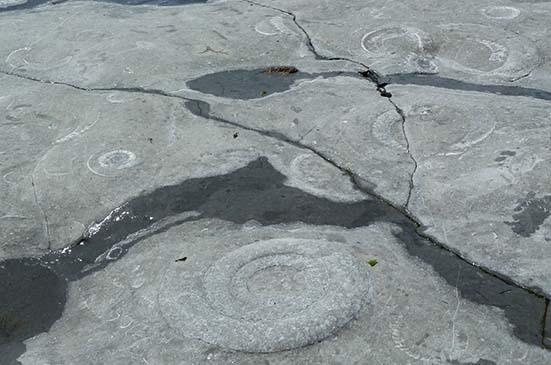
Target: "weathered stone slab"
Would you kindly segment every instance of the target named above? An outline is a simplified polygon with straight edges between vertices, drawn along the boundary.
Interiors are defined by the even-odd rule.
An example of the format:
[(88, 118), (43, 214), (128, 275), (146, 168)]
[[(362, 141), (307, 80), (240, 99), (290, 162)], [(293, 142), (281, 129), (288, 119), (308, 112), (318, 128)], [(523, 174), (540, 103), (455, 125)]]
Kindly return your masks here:
[(432, 88), (395, 86), (390, 88), (406, 114), (405, 128), (410, 142), (411, 152), (418, 165), (414, 178), (414, 187), (409, 209), (426, 227), (428, 233), (455, 250), (471, 261), (507, 276), (525, 286), (537, 287), (547, 293), (551, 293), (548, 246), (551, 242), (549, 212), (549, 179), (551, 168), (549, 164), (550, 148), (549, 103), (526, 98), (516, 98), (478, 93), (455, 92)]
[[(396, 228), (386, 223), (350, 230), (334, 227), (313, 227), (300, 224), (265, 227), (252, 223), (244, 227), (213, 220), (201, 220), (180, 225), (140, 242), (121, 260), (71, 286), (65, 313), (48, 332), (26, 341), (27, 351), (18, 359), (24, 364), (45, 360), (54, 363), (76, 362), (85, 363), (110, 361), (125, 362), (173, 363), (183, 362), (198, 363), (354, 363), (358, 362), (431, 363), (544, 363), (549, 361), (549, 353), (527, 345), (511, 336), (509, 324), (503, 319), (501, 310), (476, 305), (462, 298), (455, 289), (436, 276), (430, 267), (411, 258), (392, 235)], [(355, 317), (343, 327), (323, 332), (325, 321), (345, 315), (341, 308), (328, 317), (316, 312), (347, 287), (339, 286), (324, 295), (318, 291), (325, 287), (315, 280), (328, 284), (354, 267), (344, 257), (360, 267), (368, 278), (364, 301)], [(224, 324), (233, 321), (245, 325), (255, 323), (254, 312), (239, 316), (231, 311), (264, 300), (266, 315), (262, 320), (269, 327), (262, 336), (256, 336), (249, 341)], [(310, 331), (328, 338), (309, 346), (271, 353), (260, 353), (283, 341), (308, 341), (303, 331)], [(274, 330), (288, 324), (299, 312), (309, 324), (288, 330), (286, 337), (279, 337)], [(189, 312), (181, 312), (181, 306), (196, 302), (204, 303), (201, 310), (214, 312), (206, 316), (200, 313), (188, 318)], [(292, 246), (298, 242), (317, 242), (311, 247), (330, 247), (319, 252), (330, 261), (315, 261), (307, 245)], [(213, 279), (227, 281), (223, 290), (208, 291)], [(240, 341), (247, 346), (249, 353), (230, 350)], [(283, 306), (289, 294), (301, 299), (288, 306)], [(230, 316), (218, 324), (212, 323), (218, 316)], [(310, 305), (305, 313), (298, 310), (307, 301)], [(367, 262), (377, 258), (378, 264), (372, 268)], [(339, 260), (331, 261), (332, 252), (338, 253)], [(229, 299), (218, 302), (227, 290)], [(455, 270), (459, 281), (463, 272)], [(203, 321), (208, 326), (203, 329), (198, 325)], [(232, 272), (236, 264), (242, 269)], [(275, 273), (267, 270), (287, 270)], [(274, 260), (280, 263), (270, 267)]]
[[(407, 153), (406, 142), (400, 125), (392, 125), (387, 122), (400, 117), (392, 104), (376, 92), (370, 82), (351, 74), (347, 76), (327, 78), (319, 77), (311, 81), (304, 81), (290, 91), (272, 95), (256, 100), (230, 100), (216, 99), (210, 115), (221, 116), (231, 116), (246, 125), (284, 135), (292, 141), (297, 141), (320, 153), (340, 166), (351, 171), (370, 184), (369, 188), (398, 205), (404, 205), (407, 199), (409, 188), (409, 177), (415, 166)], [(316, 165), (312, 165), (311, 170), (317, 169)]]
[[(252, 158), (260, 156), (272, 156), (276, 165), (287, 171), (292, 168), (300, 175), (295, 180), (310, 179), (319, 172), (313, 171), (304, 174), (300, 161), (313, 154), (309, 151), (287, 146), (283, 142), (221, 122), (210, 121), (194, 115), (187, 110), (186, 101), (176, 98), (128, 92), (85, 92), (62, 86), (49, 85), (5, 77), (5, 85), (10, 85), (11, 94), (0, 100), (5, 107), (5, 126), (10, 143), (5, 145), (1, 192), (6, 202), (2, 207), (2, 257), (8, 257), (50, 247), (54, 249), (63, 247), (78, 239), (94, 221), (99, 219), (131, 197), (159, 186), (169, 185), (193, 176), (205, 176), (229, 170)], [(310, 185), (316, 190), (331, 189), (332, 180), (322, 183), (315, 179)], [(351, 182), (341, 175), (338, 179), (350, 188)], [(348, 200), (359, 194), (349, 188)]]
[(308, 51), (303, 33), (298, 30), (290, 18), (274, 11), (239, 1), (208, 4), (191, 4), (184, 7), (130, 6), (113, 5), (100, 2), (74, 2), (38, 8), (30, 12), (16, 12), (0, 13), (0, 60), (4, 60), (0, 69), (36, 78), (73, 84), (83, 87), (142, 87), (172, 91), (185, 88), (185, 82), (210, 72), (244, 69), (291, 64), (300, 68), (305, 64), (312, 64), (313, 55)]
[[(371, 1), (350, 1), (345, 4), (313, 1), (258, 1), (263, 4), (292, 12), (310, 36), (313, 44), (320, 53), (329, 57), (345, 57), (367, 64), (383, 75), (416, 73), (433, 74), (441, 77), (461, 80), (476, 84), (514, 85), (551, 91), (549, 31), (548, 27), (542, 26), (551, 14), (551, 2), (546, 1), (536, 2), (515, 1), (510, 4), (497, 4), (493, 1), (475, 1), (438, 3), (422, 1), (392, 2), (375, 0)], [(401, 79), (399, 83), (415, 83), (413, 79), (408, 81)]]
[[(433, 3), (424, 1), (382, 2), (265, 1), (276, 10), (242, 1), (207, 2), (182, 0), (148, 1), (143, 7), (125, 0), (55, 3), (0, 0), (0, 135), (0, 362), (43, 363), (363, 363), (550, 364), (550, 320), (548, 300), (510, 282), (549, 294), (549, 260), (551, 193), (549, 189), (550, 96), (548, 22), (551, 1)], [(380, 97), (372, 82), (358, 76), (362, 62), (374, 68), (393, 95), (392, 99)], [(435, 87), (398, 86), (392, 84), (421, 84)], [(432, 236), (434, 245), (419, 234)]]

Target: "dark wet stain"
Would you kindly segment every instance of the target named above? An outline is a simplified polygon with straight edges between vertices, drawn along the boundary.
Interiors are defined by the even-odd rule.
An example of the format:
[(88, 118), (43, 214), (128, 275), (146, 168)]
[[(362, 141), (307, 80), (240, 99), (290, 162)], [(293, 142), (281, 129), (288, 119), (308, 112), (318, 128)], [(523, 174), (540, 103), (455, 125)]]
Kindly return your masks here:
[[(428, 263), (451, 285), (457, 287), (463, 297), (476, 303), (500, 307), (512, 325), (514, 334), (523, 341), (540, 346), (542, 342), (542, 320), (545, 309), (545, 300), (509, 284), (471, 265), (419, 236), (413, 222), (396, 209), (378, 200), (366, 200), (350, 203), (336, 202), (315, 196), (296, 188), (284, 185), (286, 177), (274, 168), (266, 158), (262, 157), (228, 174), (203, 178), (190, 179), (176, 185), (161, 187), (154, 191), (130, 200), (113, 213), (96, 233), (73, 245), (66, 252), (56, 251), (37, 259), (31, 258), (3, 261), (0, 266), (0, 312), (24, 324), (9, 327), (3, 339), (3, 353), (20, 353), (24, 340), (48, 329), (61, 315), (64, 307), (68, 281), (75, 281), (104, 268), (111, 263), (120, 259), (137, 243), (177, 225), (201, 219), (216, 218), (239, 224), (254, 220), (263, 225), (270, 225), (299, 222), (312, 225), (329, 225), (351, 228), (367, 226), (375, 222), (393, 223), (401, 229), (395, 235), (405, 246), (410, 254)], [(199, 214), (168, 223), (160, 227), (156, 222), (191, 211)], [(143, 234), (132, 240), (126, 238), (139, 230)], [(109, 252), (109, 259), (105, 259), (104, 252)], [(125, 239), (124, 245), (115, 245)]]
[(15, 364), (16, 360), (25, 350), (23, 341), (49, 329), (62, 314), (66, 299), (67, 282), (48, 267), (43, 260), (28, 258), (13, 259), (0, 262), (0, 355), (0, 363)]
[(498, 364), (493, 361), (485, 359), (479, 359), (476, 363), (470, 362), (461, 362), (457, 360), (453, 360), (449, 361), (448, 362), (453, 365), (496, 365)]
[(481, 270), (460, 259), (455, 255), (418, 237), (404, 229), (398, 236), (406, 243), (406, 248), (410, 254), (430, 264), (436, 272), (442, 276), (451, 286), (457, 287), (462, 297), (475, 303), (497, 307), (502, 309), (510, 323), (513, 324), (513, 332), (515, 336), (527, 343), (540, 346), (542, 338), (541, 333), (542, 326), (541, 322), (545, 312), (545, 299), (529, 293), (523, 289), (509, 284), (496, 277)]
[(551, 214), (551, 195), (547, 195), (537, 199), (535, 192), (530, 192), (524, 199), (519, 201), (518, 205), (514, 209), (515, 212), (512, 216), (515, 221), (509, 222), (504, 222), (517, 234), (524, 237), (529, 237), (538, 230), (543, 223)]
[(410, 73), (412, 74), (397, 74), (389, 75), (387, 84), (417, 85), (428, 86), (456, 90), (481, 92), (499, 95), (514, 96), (521, 96), (544, 100), (551, 100), (551, 92), (538, 89), (517, 86), (497, 85), (482, 85), (443, 77), (435, 75), (421, 74)]
[(546, 302), (546, 306), (543, 323), (543, 335), (542, 333), (543, 339), (542, 344), (547, 347), (551, 349), (551, 313), (549, 307), (549, 301), (547, 298)]
[(340, 76), (359, 77), (355, 72), (333, 72), (311, 73), (302, 72), (291, 66), (277, 66), (262, 69), (246, 70), (237, 70), (225, 71), (208, 74), (187, 82), (186, 85), (191, 89), (204, 93), (226, 98), (247, 100), (261, 98), (276, 93), (287, 91), (299, 80), (308, 80), (318, 78), (316, 77), (328, 78)]
[(493, 161), (497, 162), (501, 162), (505, 161), (508, 157), (515, 156), (516, 154), (516, 152), (514, 151), (503, 151), (500, 153), (500, 157), (498, 157)]
[[(93, 1), (113, 3), (124, 5), (147, 5), (168, 6), (172, 6), (185, 5), (199, 3), (205, 3), (209, 0), (91, 0)], [(23, 10), (29, 9), (37, 7), (41, 5), (56, 5), (64, 3), (70, 0), (61, 0), (57, 1), (45, 0), (29, 0), (24, 3), (12, 6), (0, 7), (0, 13), (8, 11)]]

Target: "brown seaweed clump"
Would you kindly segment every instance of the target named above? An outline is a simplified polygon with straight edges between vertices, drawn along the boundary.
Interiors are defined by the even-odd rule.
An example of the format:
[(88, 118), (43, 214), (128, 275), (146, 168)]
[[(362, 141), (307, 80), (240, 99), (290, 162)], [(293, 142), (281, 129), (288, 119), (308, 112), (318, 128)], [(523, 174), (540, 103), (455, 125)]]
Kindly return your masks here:
[(287, 76), (291, 74), (296, 73), (299, 71), (296, 67), (292, 66), (272, 66), (274, 67), (269, 67), (263, 70), (261, 73), (278, 73), (284, 76)]

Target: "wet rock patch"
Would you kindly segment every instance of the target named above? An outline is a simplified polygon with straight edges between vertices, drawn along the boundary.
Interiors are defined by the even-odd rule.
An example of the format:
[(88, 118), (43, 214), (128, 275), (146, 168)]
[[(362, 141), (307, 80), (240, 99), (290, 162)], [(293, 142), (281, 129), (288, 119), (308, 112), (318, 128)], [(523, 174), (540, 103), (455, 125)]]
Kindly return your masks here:
[[(11, 301), (0, 301), (0, 312), (28, 322), (23, 331), (2, 340), (5, 353), (21, 354), (24, 340), (49, 329), (62, 314), (68, 281), (76, 281), (123, 258), (132, 247), (144, 239), (166, 231), (171, 227), (206, 218), (216, 218), (239, 224), (253, 220), (263, 225), (299, 222), (315, 225), (332, 225), (348, 228), (365, 227), (375, 222), (389, 222), (399, 227), (395, 235), (411, 255), (426, 262), (465, 298), (476, 303), (501, 308), (513, 327), (514, 334), (524, 342), (542, 346), (542, 321), (545, 309), (545, 300), (483, 271), (419, 236), (415, 224), (396, 209), (378, 200), (365, 200), (353, 202), (334, 202), (285, 185), (286, 177), (279, 172), (264, 158), (259, 158), (244, 167), (224, 175), (187, 180), (177, 185), (163, 187), (129, 201), (91, 228), (84, 239), (60, 251), (53, 252), (38, 259), (25, 258), (0, 262), (0, 293)], [(232, 317), (242, 334), (249, 334), (250, 343), (225, 339), (224, 332), (212, 332), (210, 315), (205, 315), (191, 329), (196, 336), (230, 348), (252, 351), (274, 351), (301, 346), (322, 339), (350, 320), (359, 309), (360, 303), (369, 287), (365, 269), (335, 243), (321, 241), (301, 243), (283, 240), (270, 245), (262, 243), (211, 261), (212, 271), (200, 275), (211, 297), (202, 297), (207, 302), (221, 303), (216, 295), (233, 295), (230, 307), (218, 309), (217, 322), (223, 327), (227, 316)], [(273, 305), (272, 318), (285, 318), (280, 305), (267, 303), (274, 298), (288, 302), (287, 294), (295, 290), (305, 303), (320, 297), (316, 289), (295, 276), (302, 269), (312, 278), (331, 289), (319, 302), (319, 316), (307, 311), (300, 319), (304, 325), (313, 324), (311, 329), (294, 329), (285, 321), (279, 323), (276, 332), (295, 336), (280, 341), (268, 334), (261, 335), (255, 326), (251, 325), (253, 310), (241, 315), (229, 314), (233, 310), (239, 311), (235, 299), (242, 295), (258, 315), (262, 312), (258, 307)], [(164, 311), (181, 314), (181, 306), (200, 308), (200, 298), (189, 296), (170, 309), (165, 302)], [(218, 288), (236, 284), (237, 293), (216, 294)], [(187, 259), (173, 264), (183, 271), (191, 261)], [(186, 212), (195, 212), (187, 217), (173, 221), (166, 220)], [(275, 283), (265, 279), (280, 276), (284, 282)], [(182, 278), (175, 273), (167, 279), (178, 282)], [(256, 342), (251, 340), (251, 333), (261, 336)], [(347, 283), (342, 287), (335, 287), (335, 281)], [(256, 285), (263, 280), (275, 285)], [(253, 293), (243, 291), (246, 285)], [(320, 318), (330, 312), (332, 317)], [(265, 278), (255, 282), (259, 275)]]
[(295, 66), (272, 66), (272, 67), (250, 70), (235, 70), (218, 72), (201, 76), (186, 83), (189, 88), (206, 94), (233, 99), (255, 99), (290, 90), (296, 82), (303, 80), (310, 80), (318, 77), (327, 78), (342, 76), (358, 77), (354, 72), (332, 72), (310, 73), (299, 71)]
[(473, 91), (508, 96), (521, 96), (544, 100), (551, 100), (551, 92), (539, 89), (516, 86), (502, 85), (489, 85), (479, 84), (443, 77), (436, 75), (431, 75), (416, 73), (407, 73), (405, 74), (393, 74), (388, 76), (388, 84), (413, 85), (431, 86), (446, 89), (466, 91)]
[(505, 223), (510, 226), (513, 231), (519, 235), (524, 237), (528, 237), (535, 233), (543, 223), (551, 214), (551, 195), (546, 195), (542, 197), (538, 198), (535, 192), (529, 192), (525, 198), (521, 200), (514, 210), (515, 212), (512, 217), (515, 220), (506, 222)]

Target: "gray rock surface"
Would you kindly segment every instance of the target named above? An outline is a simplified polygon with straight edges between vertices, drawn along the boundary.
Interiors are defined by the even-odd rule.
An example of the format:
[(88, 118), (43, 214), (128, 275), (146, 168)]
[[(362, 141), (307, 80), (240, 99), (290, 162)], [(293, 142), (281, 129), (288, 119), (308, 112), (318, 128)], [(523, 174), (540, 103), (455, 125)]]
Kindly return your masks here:
[(373, 86), (364, 80), (350, 77), (341, 76), (328, 79), (319, 79), (302, 83), (288, 92), (273, 95), (257, 100), (219, 101), (213, 109), (212, 115), (223, 116), (230, 115), (248, 126), (283, 134), (292, 141), (298, 141), (303, 145), (315, 150), (323, 156), (369, 182), (371, 189), (398, 205), (405, 205), (409, 190), (409, 177), (414, 168), (414, 164), (407, 152), (406, 143), (400, 124), (393, 126), (386, 121), (399, 116), (394, 107), (386, 98), (382, 98), (373, 90)]
[[(417, 163), (409, 209), (425, 225), (427, 233), (450, 246), (470, 261), (499, 272), (526, 286), (536, 286), (549, 293), (549, 259), (548, 246), (551, 240), (548, 178), (551, 174), (549, 133), (550, 103), (536, 100), (461, 92), (442, 91), (424, 87), (395, 87), (391, 88), (404, 111), (406, 119), (406, 130), (410, 143), (410, 150)], [(393, 123), (400, 124), (402, 119), (396, 117)]]
[(550, 266), (551, 222), (551, 166), (551, 72), (548, 18), (551, 14), (551, 1), (459, 2), (409, 1), (212, 1), (63, 1), (0, 1), (0, 269), (0, 364), (190, 363), (289, 364), (551, 364)]
[[(42, 360), (51, 363), (137, 362), (160, 363), (362, 363), (367, 359), (374, 363), (447, 363), (455, 360), (466, 363), (483, 359), (500, 364), (544, 363), (551, 361), (549, 352), (523, 343), (511, 336), (508, 322), (502, 316), (502, 312), (492, 307), (478, 306), (462, 298), (454, 288), (443, 281), (430, 267), (410, 257), (391, 234), (397, 228), (384, 223), (353, 230), (331, 227), (314, 227), (301, 224), (264, 227), (252, 222), (244, 227), (216, 220), (202, 220), (178, 226), (140, 242), (126, 257), (94, 275), (86, 277), (70, 288), (66, 311), (49, 332), (27, 341), (28, 350), (20, 359), (24, 363), (35, 363)], [(247, 341), (242, 336), (243, 327), (225, 327), (232, 321), (246, 322), (242, 313), (198, 333), (198, 321), (216, 321), (217, 316), (190, 315), (189, 305), (200, 299), (184, 288), (204, 288), (203, 295), (208, 293), (210, 273), (218, 267), (214, 262), (236, 265), (243, 264), (240, 253), (248, 247), (265, 246), (273, 238), (292, 248), (302, 240), (319, 243), (318, 247), (333, 246), (330, 251), (346, 249), (364, 266), (370, 279), (372, 297), (355, 318), (323, 341), (299, 349), (269, 353), (230, 351), (227, 341), (240, 341), (254, 351), (279, 341), (307, 341), (303, 333), (328, 317), (313, 317), (309, 325), (288, 331), (286, 337), (280, 339), (273, 331)], [(221, 302), (226, 306), (241, 302), (244, 306), (254, 300), (254, 279), (270, 282), (275, 279), (273, 273), (268, 280), (259, 277), (268, 273), (251, 267), (259, 260), (247, 260), (242, 270), (252, 269), (255, 274), (249, 281), (249, 291), (242, 292), (242, 283), (233, 276), (225, 288), (216, 292), (217, 297), (231, 292), (231, 300)], [(328, 275), (328, 284), (351, 269), (346, 260), (332, 265)], [(269, 321), (269, 311), (260, 323), (272, 323), (275, 328), (290, 325), (280, 315), (293, 315), (293, 311), (279, 313)], [(288, 265), (272, 267), (289, 269), (296, 268), (297, 262), (278, 256)], [(274, 290), (296, 277), (285, 275), (286, 280), (278, 282)], [(215, 303), (209, 302), (202, 310), (216, 311)], [(371, 268), (366, 262), (374, 258), (380, 262)], [(454, 268), (455, 275), (460, 281), (462, 272)], [(291, 287), (280, 295), (293, 295)], [(320, 286), (314, 284), (310, 290), (321, 290)], [(302, 303), (298, 301), (292, 304), (293, 309)], [(174, 261), (185, 256), (187, 261)], [(264, 256), (269, 261), (277, 256)]]
[(551, 12), (551, 1), (507, 1), (503, 2), (487, 1), (446, 2), (424, 1), (391, 2), (379, 0), (366, 1), (350, 1), (344, 6), (338, 2), (324, 3), (311, 0), (291, 2), (284, 0), (260, 1), (262, 4), (291, 12), (308, 33), (315, 47), (324, 55), (350, 58), (363, 62), (384, 74), (425, 73), (477, 84), (491, 84), (514, 85), (550, 91), (549, 29), (543, 25)]

